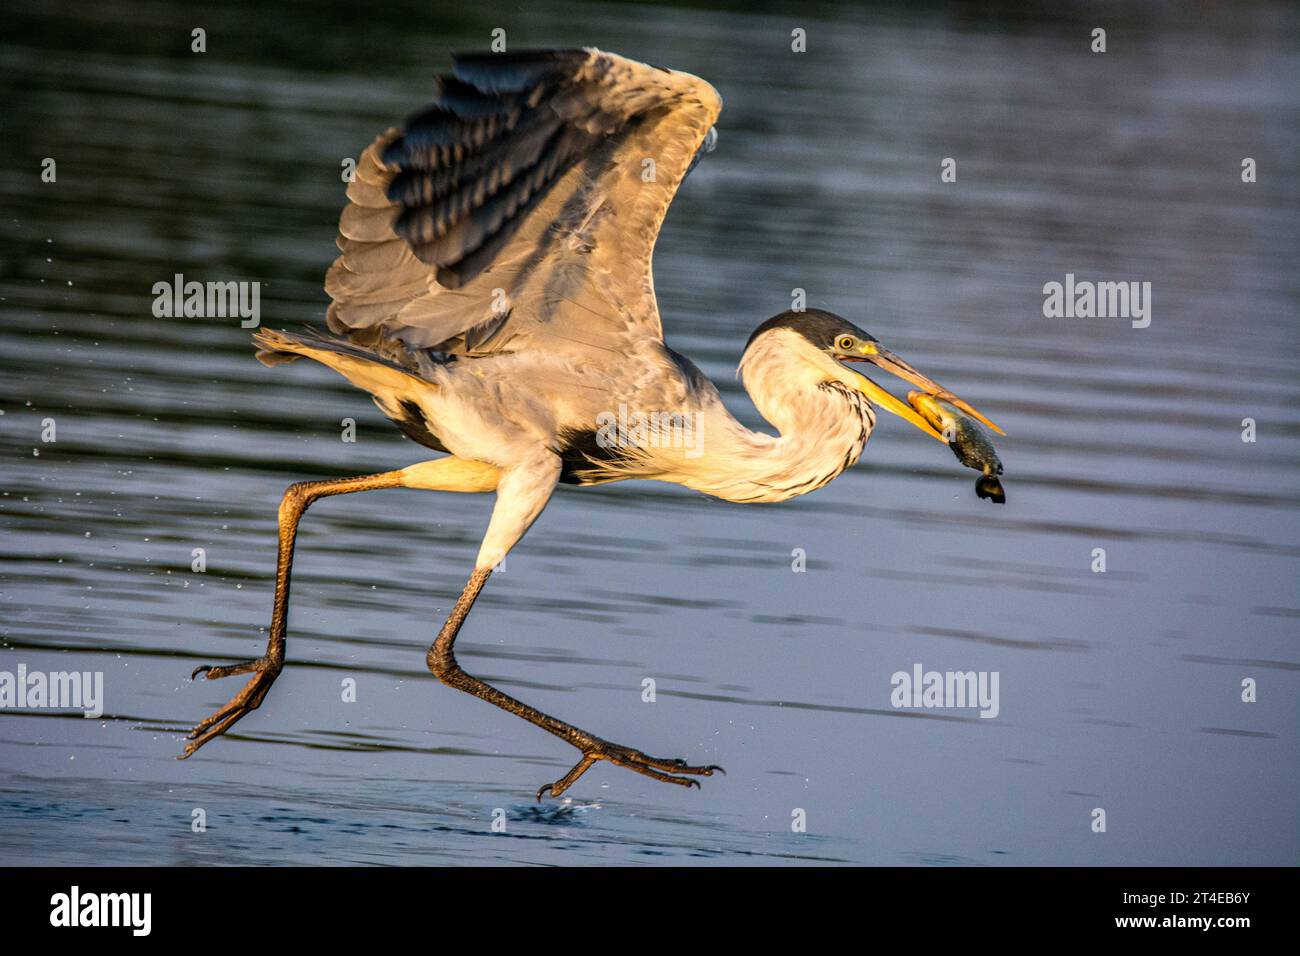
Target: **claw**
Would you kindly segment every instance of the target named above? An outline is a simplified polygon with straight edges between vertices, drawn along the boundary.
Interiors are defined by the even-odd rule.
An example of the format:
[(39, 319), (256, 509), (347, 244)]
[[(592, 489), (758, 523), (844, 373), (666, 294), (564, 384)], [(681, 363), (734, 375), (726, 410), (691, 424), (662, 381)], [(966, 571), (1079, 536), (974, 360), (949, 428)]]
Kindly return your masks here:
[(702, 789), (700, 782), (689, 777), (673, 775), (662, 771), (669, 770), (701, 776), (711, 776), (714, 771), (726, 772), (716, 765), (694, 767), (681, 758), (660, 759), (648, 756), (638, 751), (601, 741), (588, 750), (584, 750), (581, 760), (563, 777), (538, 789), (536, 796), (538, 803), (547, 792), (553, 797), (559, 797), (599, 760), (608, 760), (614, 764), (660, 781), (690, 788)]
[(211, 740), (223, 734), (232, 726), (250, 712), (258, 708), (282, 667), (282, 661), (261, 658), (236, 664), (223, 666), (202, 665), (194, 670), (191, 676), (192, 681), (201, 673), (211, 680), (238, 674), (253, 672), (254, 676), (229, 702), (194, 726), (188, 735), (188, 742), (177, 759), (186, 759)]

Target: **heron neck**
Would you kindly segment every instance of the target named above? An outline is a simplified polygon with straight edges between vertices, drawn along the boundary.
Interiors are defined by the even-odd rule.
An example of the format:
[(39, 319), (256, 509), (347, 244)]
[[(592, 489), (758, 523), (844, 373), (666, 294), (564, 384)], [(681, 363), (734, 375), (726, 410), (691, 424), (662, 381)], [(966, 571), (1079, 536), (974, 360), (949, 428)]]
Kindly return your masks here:
[(810, 356), (806, 361), (786, 348), (759, 348), (757, 343), (747, 351), (740, 367), (744, 385), (758, 411), (779, 433), (775, 435), (749, 430), (725, 412), (706, 434), (700, 467), (687, 486), (727, 500), (751, 502), (781, 501), (820, 488), (857, 461), (875, 423), (875, 413), (863, 395)]

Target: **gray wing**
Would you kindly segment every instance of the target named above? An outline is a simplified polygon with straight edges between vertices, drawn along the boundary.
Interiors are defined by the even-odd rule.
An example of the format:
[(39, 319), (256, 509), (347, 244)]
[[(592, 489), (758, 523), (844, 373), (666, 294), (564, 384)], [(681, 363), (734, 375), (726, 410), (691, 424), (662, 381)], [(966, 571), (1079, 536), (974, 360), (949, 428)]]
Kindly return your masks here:
[(710, 137), (722, 101), (710, 85), (691, 75), (649, 66), (593, 49), (456, 56), (452, 75), (441, 79), (438, 100), (399, 130), (386, 131), (362, 154), (339, 225), (340, 254), (326, 278), (330, 329), (372, 349), (399, 345), (469, 356), (539, 347), (588, 356), (593, 349), (620, 351), (640, 338), (662, 339), (651, 268), (653, 247), (669, 203)]

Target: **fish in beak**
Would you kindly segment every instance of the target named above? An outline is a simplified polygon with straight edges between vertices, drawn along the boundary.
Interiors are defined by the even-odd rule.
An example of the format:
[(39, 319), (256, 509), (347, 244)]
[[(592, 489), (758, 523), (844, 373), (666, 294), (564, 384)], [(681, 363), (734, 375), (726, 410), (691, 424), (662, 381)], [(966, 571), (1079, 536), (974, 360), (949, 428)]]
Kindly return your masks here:
[(1005, 504), (1006, 494), (999, 477), (1004, 469), (995, 447), (984, 431), (974, 419), (955, 408), (952, 404), (920, 391), (911, 391), (907, 397), (908, 403), (947, 438), (954, 454), (964, 466), (984, 473), (975, 486), (978, 497)]
[[(947, 402), (986, 425), (1000, 435), (1006, 433), (971, 405), (931, 379), (923, 375), (908, 363), (873, 341), (859, 342), (851, 352), (835, 354), (837, 358), (845, 362), (868, 362), (916, 386), (939, 399)], [(922, 416), (906, 403), (900, 400), (860, 372), (858, 388), (874, 404), (902, 418), (946, 445), (948, 441)]]

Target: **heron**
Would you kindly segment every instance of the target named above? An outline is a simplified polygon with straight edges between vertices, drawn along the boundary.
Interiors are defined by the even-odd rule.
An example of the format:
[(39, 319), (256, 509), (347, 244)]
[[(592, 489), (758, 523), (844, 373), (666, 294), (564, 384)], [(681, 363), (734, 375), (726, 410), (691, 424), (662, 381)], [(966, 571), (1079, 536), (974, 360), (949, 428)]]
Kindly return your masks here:
[[(292, 563), (298, 525), (309, 505), (323, 498), (389, 488), (496, 495), (469, 580), (425, 655), (428, 668), (440, 681), (518, 716), (574, 747), (580, 756), (571, 770), (535, 793), (559, 797), (600, 760), (663, 782), (691, 787), (722, 768), (648, 755), (552, 717), (462, 669), (453, 650), (457, 635), (493, 571), (533, 525), (561, 483), (585, 487), (632, 479), (670, 482), (729, 502), (773, 504), (819, 489), (857, 462), (884, 409), (943, 442), (931, 423), (849, 363), (869, 363), (996, 426), (850, 321), (822, 309), (787, 310), (758, 325), (743, 350), (737, 372), (756, 409), (775, 432), (750, 430), (732, 415), (700, 368), (665, 344), (652, 273), (652, 253), (667, 210), (683, 180), (715, 142), (721, 98), (711, 85), (697, 77), (591, 48), (455, 55), (431, 105), (378, 136), (358, 159), (338, 226), (338, 257), (326, 275), (328, 332), (255, 331), (256, 356), (269, 366), (306, 357), (329, 367), (366, 393), (406, 437), (440, 455), (396, 470), (350, 478), (294, 482), (279, 504), (274, 601), (266, 651), (254, 660), (195, 669), (193, 679), (253, 675), (232, 700), (193, 727), (180, 758), (187, 758), (260, 706), (284, 666)], [(627, 424), (628, 413), (671, 425), (672, 442), (662, 432)]]

